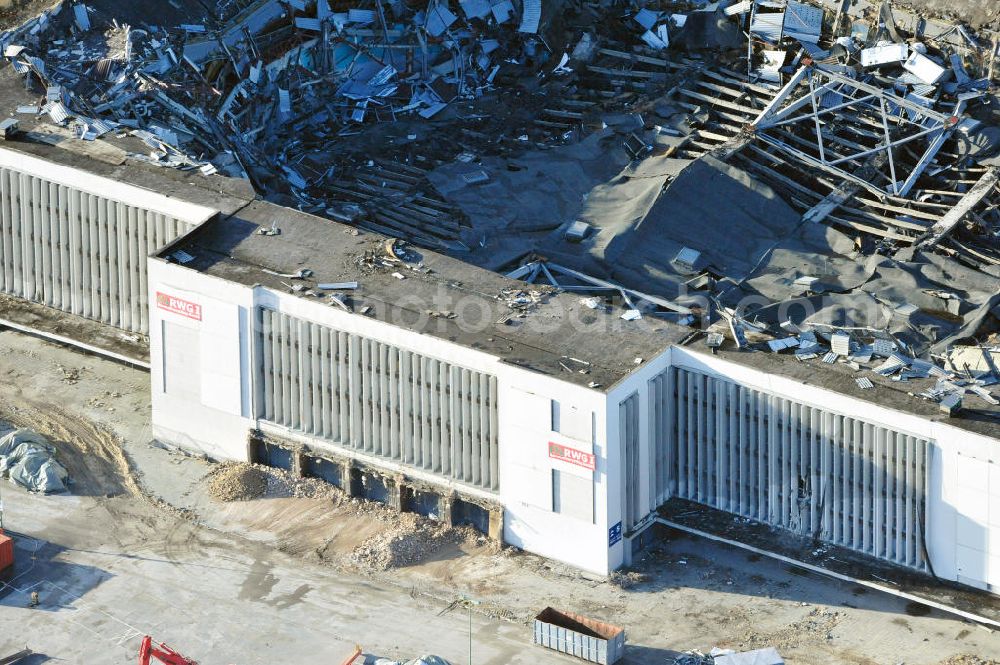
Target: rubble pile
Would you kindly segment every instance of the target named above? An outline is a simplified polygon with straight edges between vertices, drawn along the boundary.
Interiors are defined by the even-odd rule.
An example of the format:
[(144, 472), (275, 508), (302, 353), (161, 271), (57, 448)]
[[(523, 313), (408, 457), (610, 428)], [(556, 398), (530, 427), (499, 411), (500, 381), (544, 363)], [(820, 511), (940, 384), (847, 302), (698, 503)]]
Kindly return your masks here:
[(468, 540), (472, 542), (483, 542), (487, 539), (470, 527), (449, 527), (440, 522), (426, 519), (411, 513), (402, 513), (392, 527), (371, 537), (359, 545), (350, 556), (351, 562), (365, 570), (382, 571), (417, 564), (442, 546), (453, 544), (457, 545)]
[(284, 470), (257, 464), (226, 462), (215, 468), (209, 476), (207, 490), (214, 499), (225, 502), (238, 501), (246, 501), (261, 498), (280, 498), (339, 499), (342, 491), (328, 483), (317, 478), (299, 478)]
[(772, 647), (781, 650), (791, 649), (810, 637), (820, 636), (825, 639), (829, 639), (832, 632), (844, 618), (844, 613), (838, 610), (816, 607), (811, 610), (805, 617), (773, 632), (760, 634), (749, 628), (740, 638), (739, 643), (741, 649), (765, 649)]
[(424, 655), (417, 658), (405, 661), (393, 660), (382, 658), (378, 658), (374, 660), (373, 665), (450, 665), (449, 662), (438, 656), (434, 655)]
[(941, 665), (1000, 665), (1000, 661), (973, 654), (962, 654), (960, 655), (954, 656), (942, 662)]
[(947, 95), (976, 89), (985, 90), (991, 77), (996, 44), (989, 37), (977, 35), (971, 27), (960, 21), (943, 30), (930, 25), (917, 34), (906, 34), (909, 11), (898, 19), (893, 4), (887, 1), (860, 5), (850, 14), (839, 8), (831, 16), (824, 14), (823, 7), (832, 3), (813, 4), (789, 0), (786, 2), (733, 2), (725, 10), (726, 15), (737, 16), (750, 35), (750, 82), (783, 83), (782, 76), (793, 73), (792, 68), (805, 59), (832, 66), (861, 68), (866, 74), (874, 74), (881, 87), (894, 87), (898, 93), (936, 96), (933, 87), (940, 84)]
[[(0, 36), (4, 54), (40, 99), (17, 110), (20, 118), (42, 118), (84, 141), (131, 137), (141, 142), (129, 157), (157, 165), (249, 178), (258, 190), (274, 200), (349, 223), (365, 220), (366, 226), (446, 249), (465, 249), (458, 237), (462, 219), (434, 192), (423, 173), (439, 161), (474, 157), (466, 148), (528, 142), (527, 126), (511, 116), (545, 104), (544, 96), (531, 91), (554, 54), (543, 33), (541, 0), (473, 0), (414, 3), (235, 0), (221, 3), (204, 24), (129, 26), (87, 4), (66, 2), (27, 25)], [(562, 122), (543, 133), (561, 135)], [(470, 163), (469, 183), (479, 177)]]
[[(744, 340), (745, 348), (791, 355), (801, 362), (812, 361), (829, 365), (842, 365), (856, 372), (855, 382), (861, 391), (873, 390), (877, 385), (871, 380), (879, 377), (904, 386), (911, 383), (922, 387), (913, 389), (913, 394), (927, 400), (939, 403), (943, 412), (956, 415), (963, 407), (988, 409), (1000, 405), (1000, 401), (991, 391), (1000, 379), (994, 358), (1000, 358), (1000, 339), (980, 345), (951, 345), (942, 355), (934, 354), (926, 359), (914, 357), (904, 343), (886, 332), (873, 330), (849, 330), (828, 326), (816, 326), (809, 330), (801, 330), (792, 335), (772, 338), (761, 342), (750, 342), (760, 331), (750, 322), (730, 319), (732, 334)], [(788, 324), (783, 332), (787, 333), (796, 326)], [(714, 334), (717, 338), (722, 333), (709, 333), (709, 342)], [(931, 385), (919, 382), (929, 378)]]
[(263, 470), (252, 465), (240, 463), (223, 463), (210, 474), (207, 491), (214, 499), (225, 502), (253, 500), (263, 496), (267, 488), (267, 475)]
[(622, 571), (613, 571), (608, 577), (609, 583), (621, 589), (630, 589), (647, 581), (648, 577), (646, 574), (635, 571)]

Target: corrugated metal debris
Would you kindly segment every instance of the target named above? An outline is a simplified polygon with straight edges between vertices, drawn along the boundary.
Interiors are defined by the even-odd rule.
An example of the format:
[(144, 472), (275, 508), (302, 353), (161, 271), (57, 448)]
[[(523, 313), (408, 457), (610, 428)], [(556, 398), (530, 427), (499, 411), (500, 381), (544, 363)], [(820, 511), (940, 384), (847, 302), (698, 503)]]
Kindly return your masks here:
[[(597, 3), (572, 0), (557, 18), (540, 0), (425, 0), (403, 3), (256, 0), (227, 3), (214, 16), (174, 26), (125, 26), (78, 2), (0, 36), (3, 53), (36, 97), (16, 109), (23, 129), (42, 123), (62, 140), (122, 142), (134, 161), (249, 180), (264, 197), (302, 210), (452, 253), (511, 276), (580, 294), (582, 308), (614, 309), (619, 326), (640, 326), (657, 317), (710, 332), (711, 350), (725, 352), (719, 336), (731, 338), (740, 350), (767, 350), (771, 362), (812, 363), (820, 372), (845, 371), (845, 391), (877, 391), (893, 381), (934, 402), (960, 393), (968, 409), (992, 403), (997, 370), (961, 355), (949, 362), (949, 344), (980, 349), (995, 325), (995, 281), (1000, 270), (1000, 124), (994, 80), (998, 43), (996, 34), (963, 26), (941, 29), (907, 22), (891, 4), (867, 7), (803, 0), (728, 0), (719, 4)], [(716, 193), (727, 182), (740, 182), (739, 196), (764, 188), (759, 209)], [(768, 225), (776, 200), (801, 223), (792, 234)], [(647, 231), (696, 208), (702, 212), (678, 230)], [(704, 191), (684, 180), (698, 165), (715, 184)], [(817, 310), (808, 316), (787, 314), (803, 302)], [(873, 313), (867, 321), (855, 322), (862, 301)], [(748, 313), (743, 296), (767, 302)], [(695, 195), (672, 203), (680, 184)], [(725, 223), (712, 226), (713, 206)], [(533, 200), (524, 191), (541, 182)]]
[[(932, 383), (930, 387), (913, 391), (918, 396), (941, 404), (943, 410), (956, 415), (964, 399), (972, 399), (983, 408), (1000, 405), (1000, 400), (993, 393), (993, 387), (1000, 385), (1000, 335), (993, 343), (983, 346), (957, 346), (951, 348), (942, 356), (923, 359), (898, 350), (901, 346), (880, 332), (868, 331), (850, 331), (830, 326), (816, 326), (795, 336), (766, 338), (755, 344), (746, 338), (745, 333), (736, 337), (736, 348), (752, 350), (756, 347), (776, 353), (795, 348), (794, 356), (801, 361), (820, 359), (823, 364), (845, 366), (856, 372), (871, 372), (852, 379), (860, 390), (874, 390), (879, 384), (872, 378), (879, 377), (892, 383), (908, 383), (926, 380)], [(723, 345), (722, 324), (715, 324), (708, 333), (710, 347), (714, 349)], [(736, 317), (730, 321), (730, 331), (744, 324), (760, 330), (759, 324), (751, 324)]]
[[(333, 8), (327, 0), (286, 4), (276, 0), (220, 4), (217, 21), (171, 26), (106, 25), (81, 3), (64, 12), (59, 8), (0, 38), (6, 56), (30, 86), (59, 90), (39, 108), (56, 124), (69, 127), (80, 140), (95, 140), (119, 129), (146, 144), (129, 156), (156, 165), (248, 178), (265, 195), (291, 198), (299, 208), (343, 220), (344, 205), (364, 205), (362, 218), (371, 228), (403, 236), (440, 249), (467, 250), (458, 239), (460, 220), (437, 196), (409, 157), (392, 166), (340, 148), (372, 126), (418, 122), (453, 122), (477, 100), (497, 93), (497, 77), (531, 75), (552, 56), (540, 32), (543, 16), (541, 0), (431, 0), (421, 6), (395, 4), (390, 7), (368, 0)], [(415, 140), (431, 140), (432, 126), (413, 135)], [(470, 171), (469, 183), (480, 183), (486, 174)]]

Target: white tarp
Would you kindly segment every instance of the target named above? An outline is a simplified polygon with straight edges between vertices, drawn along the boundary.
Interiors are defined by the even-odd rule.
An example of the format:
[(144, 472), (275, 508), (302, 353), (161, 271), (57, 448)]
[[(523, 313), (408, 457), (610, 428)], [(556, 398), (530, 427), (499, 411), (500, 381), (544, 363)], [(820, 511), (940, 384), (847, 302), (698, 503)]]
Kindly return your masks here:
[(714, 661), (716, 665), (783, 665), (784, 661), (775, 649), (769, 648), (755, 650), (747, 652), (716, 655)]
[(43, 436), (29, 429), (20, 429), (9, 432), (0, 439), (0, 477), (8, 477), (10, 481), (33, 491), (48, 493), (64, 492), (69, 475), (65, 469), (54, 457), (56, 451)]

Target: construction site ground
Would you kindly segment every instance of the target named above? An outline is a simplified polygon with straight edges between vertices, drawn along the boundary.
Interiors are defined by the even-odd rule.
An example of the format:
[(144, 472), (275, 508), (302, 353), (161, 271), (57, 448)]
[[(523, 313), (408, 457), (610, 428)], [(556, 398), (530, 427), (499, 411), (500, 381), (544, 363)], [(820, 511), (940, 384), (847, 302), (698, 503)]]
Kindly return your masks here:
[[(610, 581), (496, 545), (467, 532), (453, 532), (338, 495), (299, 488), (282, 476), (270, 479), (263, 499), (221, 502), (208, 491), (217, 465), (151, 444), (148, 373), (7, 330), (0, 332), (0, 421), (35, 428), (57, 444), (74, 481), (72, 495), (38, 496), (5, 483), (2, 488), (6, 527), (15, 533), (19, 563), (12, 590), (0, 599), (0, 657), (27, 646), (43, 655), (27, 662), (133, 663), (140, 638), (147, 632), (205, 665), (340, 661), (358, 643), (370, 654), (406, 659), (433, 652), (456, 664), (469, 663), (469, 613), (461, 607), (446, 611), (462, 595), (479, 601), (472, 616), (473, 663), (574, 663), (571, 658), (531, 646), (530, 617), (549, 605), (625, 626), (628, 634), (627, 664), (667, 663), (678, 650), (775, 646), (789, 663), (923, 664), (1000, 662), (1000, 634), (894, 597), (819, 577), (743, 551), (680, 536), (655, 544), (633, 570)], [(402, 540), (409, 549), (395, 559), (379, 550)], [(39, 591), (40, 606), (29, 609), (31, 590)]]

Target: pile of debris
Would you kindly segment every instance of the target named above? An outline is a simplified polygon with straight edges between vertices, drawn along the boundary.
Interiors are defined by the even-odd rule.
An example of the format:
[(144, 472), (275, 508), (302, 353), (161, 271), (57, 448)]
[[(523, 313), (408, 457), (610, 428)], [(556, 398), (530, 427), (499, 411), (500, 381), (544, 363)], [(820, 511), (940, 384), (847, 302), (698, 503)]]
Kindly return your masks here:
[(609, 583), (623, 590), (632, 588), (645, 582), (648, 580), (648, 575), (637, 571), (625, 571), (618, 570), (612, 571), (608, 578)]
[(731, 649), (723, 649), (714, 646), (708, 655), (696, 650), (691, 650), (672, 657), (667, 661), (667, 665), (784, 665), (785, 661), (774, 648), (770, 647), (743, 652), (737, 652)]
[[(934, 384), (915, 393), (924, 399), (940, 403), (942, 411), (955, 416), (962, 408), (966, 397), (976, 398), (984, 408), (1000, 405), (1000, 401), (991, 393), (991, 387), (1000, 383), (1000, 371), (997, 364), (1000, 359), (1000, 338), (983, 345), (958, 345), (949, 347), (940, 355), (934, 354), (925, 360), (912, 355), (904, 343), (885, 331), (873, 330), (850, 330), (827, 326), (816, 326), (804, 331), (786, 321), (783, 332), (788, 336), (772, 337), (751, 322), (730, 314), (728, 321), (730, 333), (742, 348), (763, 350), (778, 353), (788, 352), (801, 362), (814, 360), (828, 365), (841, 364), (858, 373), (855, 382), (862, 391), (875, 389), (872, 375), (903, 384), (922, 379), (934, 379)], [(722, 344), (722, 332), (709, 332), (706, 341), (711, 348)], [(750, 342), (756, 335), (771, 338), (755, 344)]]
[(351, 562), (362, 569), (370, 571), (383, 571), (418, 564), (433, 552), (446, 545), (458, 545), (464, 542), (480, 543), (489, 540), (470, 527), (450, 527), (440, 522), (424, 518), (412, 513), (402, 513), (392, 527), (371, 537), (359, 545), (350, 556)]
[(339, 501), (343, 494), (338, 488), (320, 479), (297, 477), (284, 470), (257, 464), (241, 462), (224, 462), (216, 467), (208, 476), (207, 492), (216, 500), (225, 502), (246, 501), (263, 498), (303, 498)]
[(962, 654), (960, 655), (954, 656), (942, 662), (940, 665), (1000, 665), (1000, 661), (973, 654)]
[[(131, 137), (142, 142), (129, 157), (163, 166), (249, 178), (259, 191), (308, 211), (349, 222), (366, 213), (381, 229), (409, 230), (411, 238), (451, 248), (460, 220), (456, 219), (409, 160), (372, 160), (366, 130), (374, 126), (393, 127), (376, 133), (375, 141), (394, 143), (401, 154), (414, 142), (433, 142), (431, 118), (481, 126), (490, 117), (471, 106), (515, 78), (533, 75), (551, 54), (540, 33), (541, 0), (486, 0), (438, 1), (423, 3), (311, 0), (237, 0), (219, 4), (219, 11), (202, 24), (129, 26), (91, 5), (65, 2), (22, 27), (0, 35), (0, 48), (30, 89), (42, 94), (37, 103), (19, 107), (20, 117), (43, 118), (82, 140)], [(372, 200), (397, 203), (373, 209)]]
[[(750, 81), (777, 84), (804, 60), (839, 66), (842, 72), (852, 66), (875, 74), (901, 92), (908, 90), (917, 97), (937, 96), (939, 84), (944, 92), (950, 94), (987, 89), (992, 72), (995, 45), (978, 37), (968, 25), (960, 22), (948, 26), (931, 20), (918, 28), (914, 14), (894, 7), (888, 0), (851, 8), (836, 2), (836, 12), (829, 27), (822, 6), (791, 0), (780, 2), (745, 0), (730, 4), (723, 12), (728, 16), (738, 16), (740, 24), (750, 36), (748, 68)], [(905, 32), (919, 29), (921, 39), (908, 42)], [(970, 76), (966, 65), (971, 65), (976, 75)], [(917, 102), (930, 106), (930, 99)]]
[(248, 464), (238, 463), (224, 463), (210, 473), (207, 489), (208, 493), (215, 499), (222, 502), (245, 501), (259, 498), (263, 496), (267, 488), (267, 475), (263, 469)]
[(0, 439), (0, 478), (7, 477), (13, 483), (32, 491), (48, 494), (68, 491), (69, 475), (65, 468), (55, 458), (56, 448), (50, 444), (46, 438), (30, 429), (18, 429), (5, 433)]

